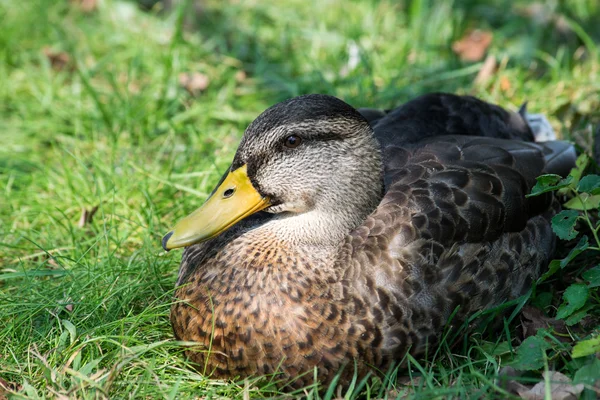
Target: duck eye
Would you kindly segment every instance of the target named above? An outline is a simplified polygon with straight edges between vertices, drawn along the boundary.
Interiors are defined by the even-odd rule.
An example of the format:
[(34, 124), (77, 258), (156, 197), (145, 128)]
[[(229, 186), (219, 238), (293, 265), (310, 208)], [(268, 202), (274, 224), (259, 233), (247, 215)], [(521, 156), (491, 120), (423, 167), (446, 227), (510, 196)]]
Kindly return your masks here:
[(284, 144), (287, 148), (295, 148), (299, 146), (302, 142), (302, 140), (299, 136), (293, 135), (286, 137)]
[(229, 188), (223, 192), (223, 198), (228, 198), (232, 196), (234, 194), (235, 190), (234, 188)]

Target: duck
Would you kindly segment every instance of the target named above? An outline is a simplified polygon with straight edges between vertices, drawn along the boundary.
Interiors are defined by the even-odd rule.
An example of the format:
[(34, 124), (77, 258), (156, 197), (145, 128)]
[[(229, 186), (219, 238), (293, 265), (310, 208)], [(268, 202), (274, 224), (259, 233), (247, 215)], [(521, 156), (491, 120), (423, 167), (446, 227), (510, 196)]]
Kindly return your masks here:
[(212, 378), (231, 380), (263, 376), (276, 377), (283, 387), (298, 388), (317, 383), (347, 385), (353, 377), (379, 373), (404, 362), (408, 354), (417, 357), (436, 345), (449, 321), (457, 327), (473, 313), (496, 306), (526, 293), (547, 266), (556, 245), (550, 222), (561, 206), (552, 193), (527, 198), (539, 175), (549, 173), (565, 176), (575, 164), (575, 150), (568, 141), (535, 142), (534, 124), (524, 109), (514, 112), (473, 97), (430, 92), (391, 110), (357, 109), (335, 97), (318, 93), (296, 97), (269, 107), (247, 127), (229, 168), (204, 204), (179, 222), (161, 240), (165, 251), (184, 247), (170, 317), (175, 339), (197, 344), (184, 351), (197, 370)]

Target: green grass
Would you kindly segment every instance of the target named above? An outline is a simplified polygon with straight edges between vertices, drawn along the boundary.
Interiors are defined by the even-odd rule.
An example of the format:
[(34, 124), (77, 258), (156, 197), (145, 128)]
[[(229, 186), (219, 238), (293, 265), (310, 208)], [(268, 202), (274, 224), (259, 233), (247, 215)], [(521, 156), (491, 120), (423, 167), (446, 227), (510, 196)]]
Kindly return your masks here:
[[(567, 0), (551, 11), (556, 23), (537, 22), (523, 10), (528, 2), (459, 0), (451, 1), (277, 1), (202, 1), (199, 15), (181, 6), (170, 13), (143, 12), (132, 2), (103, 0), (96, 12), (86, 14), (68, 1), (0, 0), (0, 333), (0, 378), (12, 384), (14, 397), (116, 398), (259, 397), (273, 392), (272, 386), (250, 382), (235, 384), (212, 380), (194, 373), (181, 355), (184, 345), (173, 341), (168, 317), (180, 252), (163, 253), (160, 238), (177, 219), (200, 205), (230, 161), (244, 128), (265, 108), (288, 97), (313, 92), (333, 94), (354, 105), (390, 108), (424, 92), (440, 90), (472, 94), (513, 109), (526, 100), (531, 111), (545, 113), (562, 137), (575, 140), (584, 148), (590, 148), (592, 127), (600, 122), (600, 7), (595, 0)], [(519, 347), (519, 317), (505, 323), (500, 335), (475, 333), (450, 350), (447, 342), (424, 359), (409, 360), (410, 369), (394, 372), (414, 379), (409, 387), (392, 379), (388, 389), (370, 381), (361, 391), (366, 397), (459, 398), (506, 396), (496, 379), (500, 368), (511, 362), (510, 346)], [(485, 87), (472, 84), (482, 64), (460, 62), (450, 45), (471, 28), (491, 30), (495, 37), (489, 52), (499, 59), (499, 69)], [(570, 360), (570, 346), (554, 343), (545, 369), (558, 369), (572, 378), (591, 358)], [(194, 98), (178, 84), (182, 72), (200, 72), (211, 80), (207, 89)], [(538, 292), (550, 294), (543, 306), (556, 307), (566, 286), (556, 279)], [(63, 70), (54, 69), (44, 51), (67, 52), (71, 59)], [(598, 331), (598, 301), (588, 311), (596, 323), (571, 335), (577, 340)], [(99, 207), (91, 223), (78, 226), (82, 210)], [(573, 262), (576, 272), (599, 260), (589, 257)], [(347, 67), (351, 50), (360, 56), (354, 68)], [(525, 378), (540, 381), (540, 373), (531, 370)]]

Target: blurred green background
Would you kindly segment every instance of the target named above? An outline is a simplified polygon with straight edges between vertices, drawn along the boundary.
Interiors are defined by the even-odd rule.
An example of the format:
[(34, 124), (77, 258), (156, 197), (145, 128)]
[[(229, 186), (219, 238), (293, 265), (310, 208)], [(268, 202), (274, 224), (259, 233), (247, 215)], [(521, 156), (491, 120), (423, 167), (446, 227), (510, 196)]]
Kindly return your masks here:
[[(475, 95), (513, 110), (527, 100), (531, 112), (545, 113), (559, 134), (588, 149), (592, 144), (592, 130), (600, 122), (600, 3), (596, 0), (544, 1), (494, 1), (256, 0), (157, 1), (77, 0), (0, 0), (0, 375), (14, 395), (29, 397), (178, 397), (211, 395), (262, 397), (263, 391), (208, 380), (191, 372), (180, 355), (181, 347), (171, 341), (168, 311), (180, 253), (163, 254), (159, 238), (178, 219), (201, 204), (230, 161), (245, 127), (265, 108), (283, 99), (306, 93), (324, 93), (338, 96), (354, 106), (390, 108), (427, 91), (444, 91)], [(434, 365), (437, 381), (419, 393), (462, 397), (476, 390), (483, 395), (498, 390), (493, 380), (499, 365), (465, 363), (461, 358), (450, 373), (440, 372), (451, 358)]]

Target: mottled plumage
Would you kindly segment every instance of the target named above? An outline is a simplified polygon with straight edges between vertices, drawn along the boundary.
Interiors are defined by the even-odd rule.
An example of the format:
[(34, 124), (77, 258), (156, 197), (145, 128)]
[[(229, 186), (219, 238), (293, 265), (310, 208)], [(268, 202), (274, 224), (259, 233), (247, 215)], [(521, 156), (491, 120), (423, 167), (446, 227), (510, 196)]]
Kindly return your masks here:
[[(534, 143), (532, 131), (522, 116), (472, 98), (431, 93), (388, 112), (364, 109), (357, 111), (336, 98), (320, 95), (301, 96), (270, 108), (248, 127), (228, 173), (211, 198), (227, 206), (238, 184), (227, 186), (233, 171), (247, 171), (250, 189), (263, 203), (252, 210), (212, 230), (184, 251), (171, 319), (176, 338), (199, 343), (198, 348), (186, 352), (202, 372), (219, 379), (279, 373), (283, 383), (293, 379), (293, 387), (313, 382), (313, 367), (318, 367), (320, 381), (327, 384), (342, 366), (346, 366), (340, 383), (347, 383), (356, 368), (361, 376), (370, 371), (383, 370), (409, 353), (416, 355), (435, 345), (450, 315), (458, 308), (452, 324), (460, 324), (467, 315), (517, 297), (529, 289), (551, 257), (555, 242), (549, 222), (559, 207), (552, 194), (526, 199), (536, 177), (544, 172), (566, 174), (574, 163), (574, 149), (565, 142)], [(177, 228), (163, 239), (166, 249), (190, 244), (200, 227), (187, 221), (184, 228)], [(186, 235), (185, 244), (169, 244)]]

